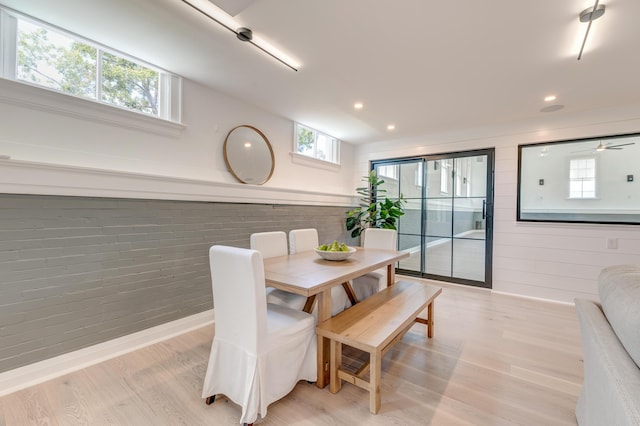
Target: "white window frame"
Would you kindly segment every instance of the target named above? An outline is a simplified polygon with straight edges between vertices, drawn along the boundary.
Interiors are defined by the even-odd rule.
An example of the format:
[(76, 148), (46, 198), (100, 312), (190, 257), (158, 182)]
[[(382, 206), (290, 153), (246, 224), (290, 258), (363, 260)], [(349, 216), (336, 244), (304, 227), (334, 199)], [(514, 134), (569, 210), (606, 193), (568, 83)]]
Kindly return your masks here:
[[(581, 157), (579, 158), (573, 158), (569, 159), (568, 171), (568, 198), (573, 200), (584, 199), (593, 199), (597, 198), (597, 159), (594, 157)], [(581, 161), (587, 161), (592, 163), (592, 167), (588, 168), (594, 172), (591, 176), (581, 177), (572, 177), (572, 172), (578, 169), (577, 162)], [(593, 183), (593, 193), (589, 192), (589, 195), (585, 195), (584, 184), (587, 182)], [(579, 194), (571, 191), (572, 183), (580, 183), (581, 188), (580, 189)], [(576, 167), (573, 167), (575, 163)]]
[[(0, 77), (17, 83), (25, 87), (31, 87), (61, 96), (82, 100), (83, 106), (87, 106), (86, 102), (101, 105), (97, 110), (105, 111), (104, 107), (124, 111), (132, 117), (138, 116), (142, 121), (157, 120), (181, 124), (182, 78), (143, 61), (47, 23), (4, 7), (0, 7)], [(99, 52), (106, 52), (158, 72), (158, 115), (148, 114), (91, 98), (79, 96), (33, 83), (17, 79), (17, 40), (18, 20), (23, 20), (91, 46), (97, 48)], [(86, 112), (80, 106), (81, 114), (86, 114), (95, 118), (96, 113), (92, 111)], [(70, 100), (62, 103), (69, 104), (75, 104), (74, 110), (77, 106), (78, 102)], [(148, 130), (155, 131), (158, 126), (151, 123)], [(126, 118), (124, 125), (131, 125), (131, 120)], [(26, 96), (30, 95), (31, 90), (24, 90)], [(49, 107), (44, 100), (44, 107)], [(95, 83), (99, 85), (98, 77)]]
[[(325, 133), (321, 132), (310, 127), (299, 123), (295, 123), (294, 128), (293, 154), (312, 159), (324, 163), (334, 165), (340, 165), (340, 149), (341, 141), (338, 139)], [(311, 153), (304, 153), (299, 150), (299, 145), (298, 134), (300, 128), (306, 129), (312, 132), (314, 138)], [(319, 158), (317, 143), (319, 135), (320, 136), (328, 138), (333, 142), (333, 158), (330, 160)]]

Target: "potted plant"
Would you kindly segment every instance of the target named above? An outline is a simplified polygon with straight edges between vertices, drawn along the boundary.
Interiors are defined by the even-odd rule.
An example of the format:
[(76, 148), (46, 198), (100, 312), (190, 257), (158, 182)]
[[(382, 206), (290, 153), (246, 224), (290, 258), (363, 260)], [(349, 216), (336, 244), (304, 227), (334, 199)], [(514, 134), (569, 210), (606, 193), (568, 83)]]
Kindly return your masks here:
[(380, 187), (385, 181), (378, 177), (374, 169), (362, 179), (367, 182), (369, 186), (356, 188), (357, 192), (361, 197), (359, 206), (347, 212), (346, 225), (347, 230), (351, 232), (351, 237), (357, 237), (367, 228), (381, 228), (397, 230), (396, 223), (399, 217), (404, 216), (404, 200), (401, 193), (398, 199), (394, 201), (385, 196), (386, 190)]

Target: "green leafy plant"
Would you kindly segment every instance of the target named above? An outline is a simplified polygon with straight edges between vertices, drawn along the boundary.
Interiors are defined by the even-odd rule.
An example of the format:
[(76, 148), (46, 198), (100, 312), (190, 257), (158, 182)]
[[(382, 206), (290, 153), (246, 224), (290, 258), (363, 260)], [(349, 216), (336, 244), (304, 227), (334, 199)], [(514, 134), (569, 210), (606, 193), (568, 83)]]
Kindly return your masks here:
[(398, 218), (404, 215), (404, 200), (401, 193), (398, 199), (394, 201), (385, 196), (386, 190), (380, 187), (385, 181), (378, 177), (374, 169), (369, 174), (362, 179), (369, 184), (365, 187), (360, 187), (355, 189), (361, 197), (359, 206), (354, 209), (347, 212), (346, 225), (347, 230), (351, 232), (351, 237), (357, 237), (367, 228), (383, 228), (397, 230), (396, 225)]

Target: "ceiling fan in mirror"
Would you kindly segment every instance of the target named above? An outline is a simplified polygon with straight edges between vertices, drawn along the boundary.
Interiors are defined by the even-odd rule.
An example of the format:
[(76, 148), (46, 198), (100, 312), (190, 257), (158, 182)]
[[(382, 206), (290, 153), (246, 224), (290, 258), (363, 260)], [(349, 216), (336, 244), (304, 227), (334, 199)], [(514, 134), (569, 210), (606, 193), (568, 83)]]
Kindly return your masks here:
[(633, 145), (636, 143), (634, 142), (626, 143), (622, 144), (618, 144), (612, 145), (600, 142), (599, 142), (597, 146), (595, 148), (591, 149), (584, 150), (574, 151), (574, 153), (583, 152), (600, 152), (608, 150), (621, 150), (626, 146)]

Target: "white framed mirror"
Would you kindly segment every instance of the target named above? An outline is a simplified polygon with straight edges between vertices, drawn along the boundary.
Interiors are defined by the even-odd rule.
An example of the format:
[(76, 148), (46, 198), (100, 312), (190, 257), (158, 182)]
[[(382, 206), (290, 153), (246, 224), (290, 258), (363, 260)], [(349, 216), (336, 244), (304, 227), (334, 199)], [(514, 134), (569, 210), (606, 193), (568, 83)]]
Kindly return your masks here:
[(241, 125), (232, 129), (228, 134), (224, 143), (224, 158), (226, 166), (232, 175), (242, 183), (250, 184), (261, 185), (267, 182), (273, 174), (275, 162), (273, 150), (271, 145), (267, 138), (261, 131), (254, 127), (249, 125)]

